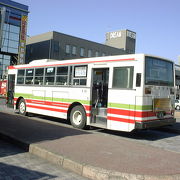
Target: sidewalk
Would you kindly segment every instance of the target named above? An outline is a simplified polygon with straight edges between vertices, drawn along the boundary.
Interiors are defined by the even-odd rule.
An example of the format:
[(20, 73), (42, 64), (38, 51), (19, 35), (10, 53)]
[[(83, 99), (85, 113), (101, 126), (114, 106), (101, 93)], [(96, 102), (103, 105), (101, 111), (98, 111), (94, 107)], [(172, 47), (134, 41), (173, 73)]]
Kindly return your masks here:
[(47, 160), (91, 179), (100, 179), (104, 180), (109, 179), (134, 180), (180, 180), (180, 154), (178, 153), (168, 151), (151, 146), (120, 138), (115, 138), (112, 136), (102, 135), (104, 134), (91, 133), (91, 131), (84, 131), (58, 125), (58, 123), (37, 121), (30, 118), (17, 115), (9, 114), (9, 118), (7, 120), (7, 114), (0, 112), (0, 134), (5, 137), (15, 141), (20, 144), (29, 149), (30, 152)]

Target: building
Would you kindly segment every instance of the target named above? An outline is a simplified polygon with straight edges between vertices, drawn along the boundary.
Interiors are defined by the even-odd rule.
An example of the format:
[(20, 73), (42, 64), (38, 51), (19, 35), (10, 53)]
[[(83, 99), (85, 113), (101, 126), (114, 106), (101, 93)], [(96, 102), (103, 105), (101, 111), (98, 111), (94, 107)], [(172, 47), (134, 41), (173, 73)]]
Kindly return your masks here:
[(175, 78), (176, 92), (176, 99), (180, 99), (180, 56), (178, 56), (178, 64), (175, 65)]
[[(122, 50), (120, 47), (113, 47), (109, 45), (102, 44), (95, 42), (76, 37), (57, 32), (53, 31), (51, 32), (50, 32), (35, 36), (27, 38), (26, 55), (26, 63), (28, 63), (33, 60), (42, 59), (54, 59), (58, 60), (73, 59), (77, 58), (94, 57), (113, 55), (125, 54), (129, 54), (130, 52), (131, 51), (127, 52), (122, 46)], [(136, 50), (134, 49), (133, 53)]]
[(106, 33), (106, 40), (105, 44), (109, 46), (111, 46), (117, 48), (123, 49), (126, 53), (134, 54), (135, 53), (136, 37), (136, 33), (132, 31), (128, 30), (122, 30), (118, 31), (110, 32)]
[(24, 62), (25, 57), (26, 37), (27, 20), (28, 12), (28, 6), (9, 0), (0, 0), (0, 79), (4, 78), (5, 73), (7, 68), (7, 66), (14, 64), (23, 64)]
[(178, 63), (180, 66), (180, 54), (178, 57)]

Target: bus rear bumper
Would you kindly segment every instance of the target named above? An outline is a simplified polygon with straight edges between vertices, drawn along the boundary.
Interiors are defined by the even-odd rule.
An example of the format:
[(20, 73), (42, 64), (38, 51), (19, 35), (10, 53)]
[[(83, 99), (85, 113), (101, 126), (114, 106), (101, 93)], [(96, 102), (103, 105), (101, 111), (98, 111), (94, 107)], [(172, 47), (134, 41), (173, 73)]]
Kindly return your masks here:
[(174, 118), (166, 118), (168, 119), (163, 119), (150, 121), (146, 122), (148, 121), (142, 122), (136, 122), (135, 125), (135, 129), (145, 129), (159, 127), (169, 125), (174, 125), (172, 124), (176, 123), (176, 119)]

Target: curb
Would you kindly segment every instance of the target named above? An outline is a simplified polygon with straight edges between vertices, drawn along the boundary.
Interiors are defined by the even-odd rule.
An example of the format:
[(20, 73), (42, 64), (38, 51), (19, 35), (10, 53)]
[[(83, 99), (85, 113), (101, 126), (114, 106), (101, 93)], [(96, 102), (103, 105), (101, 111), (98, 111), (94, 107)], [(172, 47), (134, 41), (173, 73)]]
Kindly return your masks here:
[(27, 142), (24, 142), (4, 133), (0, 132), (0, 136), (1, 138), (9, 141), (19, 146), (24, 149), (28, 152), (39, 157), (48, 161), (58, 166), (60, 166), (75, 173), (87, 178), (94, 180), (153, 180), (180, 180), (180, 174), (172, 175), (156, 175), (158, 176), (150, 175), (142, 175), (119, 172), (108, 170), (101, 168), (92, 166), (84, 163), (80, 163), (72, 160), (62, 155), (57, 154), (50, 152), (49, 151), (38, 146), (38, 144), (31, 144)]
[(52, 163), (74, 172), (84, 177), (94, 180), (153, 180), (179, 180), (180, 178), (180, 174), (172, 175), (161, 175), (157, 176), (151, 175), (141, 175), (124, 173), (113, 171), (106, 170), (98, 167), (96, 167), (86, 164), (79, 163), (71, 160), (66, 157), (50, 152), (47, 150), (43, 149), (36, 144), (31, 144), (29, 148), (29, 152), (46, 160)]

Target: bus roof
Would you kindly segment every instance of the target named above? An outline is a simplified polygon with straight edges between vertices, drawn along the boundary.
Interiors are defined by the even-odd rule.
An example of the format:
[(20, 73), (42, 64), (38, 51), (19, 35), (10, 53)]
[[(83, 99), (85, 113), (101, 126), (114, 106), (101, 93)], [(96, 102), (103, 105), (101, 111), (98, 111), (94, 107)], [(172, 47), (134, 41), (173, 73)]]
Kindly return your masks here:
[(105, 63), (110, 62), (127, 61), (131, 61), (135, 60), (139, 57), (145, 56), (149, 56), (166, 60), (172, 62), (172, 61), (165, 58), (152, 55), (142, 54), (127, 54), (129, 55), (124, 55), (106, 56), (100, 57), (82, 58), (78, 59), (64, 60), (44, 59), (31, 61), (29, 64), (17, 65), (13, 66), (9, 66), (8, 69), (16, 69), (27, 68), (44, 67), (52, 66), (71, 65), (80, 65), (92, 63)]

